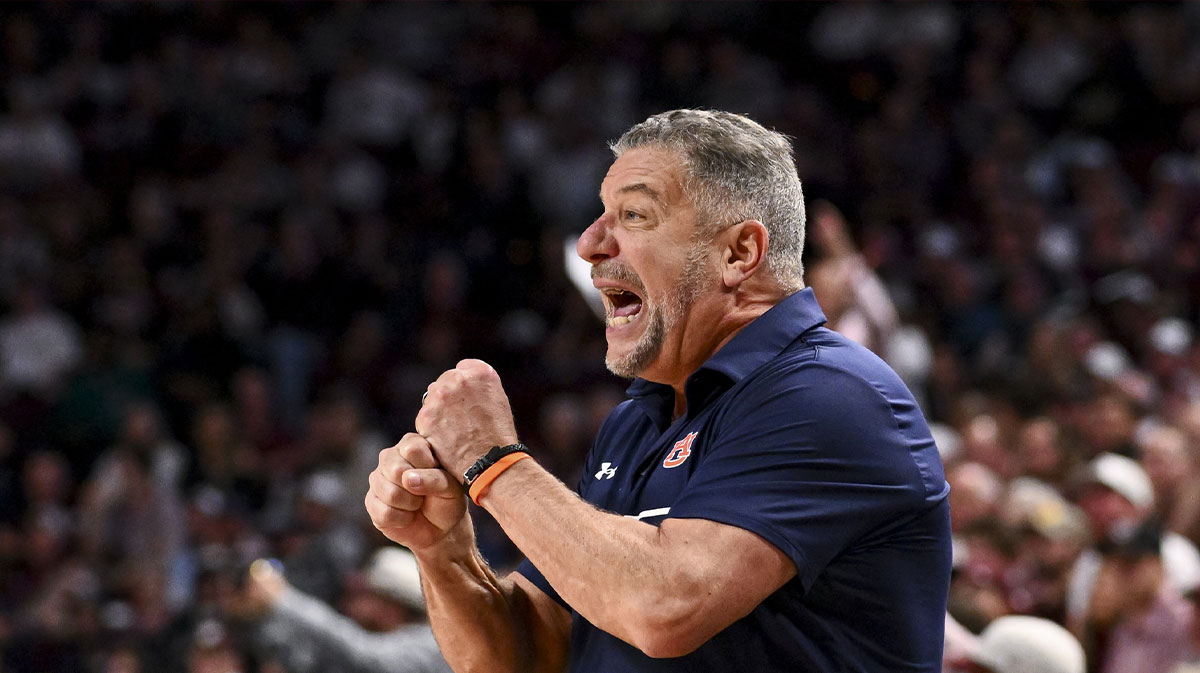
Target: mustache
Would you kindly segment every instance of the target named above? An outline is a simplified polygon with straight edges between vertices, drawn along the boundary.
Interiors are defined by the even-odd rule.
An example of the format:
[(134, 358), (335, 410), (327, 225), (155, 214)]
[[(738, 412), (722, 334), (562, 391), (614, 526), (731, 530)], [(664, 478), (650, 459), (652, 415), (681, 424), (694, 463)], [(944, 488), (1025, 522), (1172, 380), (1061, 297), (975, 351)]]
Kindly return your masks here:
[(645, 288), (637, 274), (624, 264), (616, 260), (610, 259), (599, 262), (592, 267), (590, 274), (592, 279), (602, 279), (629, 284), (644, 297), (645, 293)]

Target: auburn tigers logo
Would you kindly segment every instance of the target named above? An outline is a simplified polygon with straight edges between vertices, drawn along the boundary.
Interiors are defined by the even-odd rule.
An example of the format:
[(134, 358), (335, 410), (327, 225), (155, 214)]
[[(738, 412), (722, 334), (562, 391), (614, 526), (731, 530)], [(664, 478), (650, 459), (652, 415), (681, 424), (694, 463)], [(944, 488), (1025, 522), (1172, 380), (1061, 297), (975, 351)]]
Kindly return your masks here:
[(691, 454), (691, 447), (698, 433), (696, 432), (691, 432), (682, 439), (676, 442), (664, 460), (662, 464), (664, 468), (674, 468), (684, 463)]

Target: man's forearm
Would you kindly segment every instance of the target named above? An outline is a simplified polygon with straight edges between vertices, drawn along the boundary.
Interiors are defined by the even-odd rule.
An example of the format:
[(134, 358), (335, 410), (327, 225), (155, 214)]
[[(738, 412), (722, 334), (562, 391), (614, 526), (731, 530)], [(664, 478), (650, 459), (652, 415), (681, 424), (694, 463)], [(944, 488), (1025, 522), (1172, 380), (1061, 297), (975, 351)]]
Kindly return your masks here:
[[(514, 543), (536, 564), (562, 598), (589, 622), (644, 651), (655, 649), (658, 634), (668, 632), (676, 616), (690, 613), (693, 598), (705, 592), (706, 587), (689, 585), (692, 578), (704, 575), (665, 561), (668, 555), (657, 527), (597, 509), (577, 496), (531, 460), (515, 466), (493, 484), (481, 503), (495, 516)], [(702, 559), (692, 558), (693, 563), (703, 563)]]
[(469, 518), (465, 518), (442, 543), (417, 553), (428, 615), (443, 656), (456, 673), (496, 672), (507, 673), (556, 673), (562, 670), (565, 660), (566, 633), (546, 633), (561, 628), (533, 605), (523, 589), (510, 580), (497, 577), (478, 551)]

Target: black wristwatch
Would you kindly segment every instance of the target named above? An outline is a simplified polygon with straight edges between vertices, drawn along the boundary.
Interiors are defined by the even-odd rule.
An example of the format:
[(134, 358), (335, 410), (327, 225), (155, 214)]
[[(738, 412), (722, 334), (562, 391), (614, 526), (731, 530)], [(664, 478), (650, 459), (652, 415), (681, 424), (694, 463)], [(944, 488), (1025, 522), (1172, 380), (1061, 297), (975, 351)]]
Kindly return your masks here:
[(520, 442), (504, 446), (493, 446), (484, 456), (479, 459), (464, 472), (462, 486), (464, 492), (469, 492), (471, 486), (478, 477), (502, 458), (510, 454), (520, 452), (528, 453), (528, 448)]

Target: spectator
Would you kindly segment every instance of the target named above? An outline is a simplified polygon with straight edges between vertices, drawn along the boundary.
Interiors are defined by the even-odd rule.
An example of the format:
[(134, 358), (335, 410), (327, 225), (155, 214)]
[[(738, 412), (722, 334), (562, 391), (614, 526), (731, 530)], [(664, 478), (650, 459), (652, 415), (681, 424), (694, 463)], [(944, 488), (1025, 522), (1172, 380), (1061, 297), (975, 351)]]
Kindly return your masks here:
[(816, 205), (813, 212), (811, 237), (822, 254), (822, 259), (808, 271), (808, 282), (814, 288), (831, 328), (845, 334), (878, 353), (883, 352), (898, 326), (898, 316), (887, 290), (859, 253), (849, 234), (848, 226), (840, 212), (831, 204), (823, 202)]
[(257, 639), (289, 673), (336, 670), (348, 673), (440, 673), (450, 671), (441, 656), (431, 630), (424, 621), (424, 606), (416, 564), (407, 550), (384, 547), (373, 554), (361, 580), (361, 587), (352, 587), (341, 602), (347, 614), (340, 614), (327, 604), (292, 587), (270, 561), (257, 561), (249, 570), (245, 592), (245, 614), (257, 620)]
[(1200, 585), (1200, 553), (1192, 543), (1175, 533), (1151, 527), (1154, 499), (1153, 488), (1149, 478), (1135, 460), (1105, 452), (1088, 464), (1083, 480), (1079, 503), (1089, 520), (1096, 546), (1080, 555), (1072, 571), (1068, 597), (1068, 622), (1074, 631), (1081, 632), (1085, 625), (1089, 607), (1101, 589), (1097, 584), (1101, 571), (1105, 568), (1103, 548), (1129, 540), (1133, 531), (1142, 531), (1143, 536), (1158, 534), (1159, 548), (1156, 563), (1160, 564), (1165, 577), (1164, 584), (1179, 593), (1185, 593)]
[(1189, 629), (1193, 618), (1191, 607), (1183, 598), (1180, 591), (1168, 581), (1161, 553), (1163, 531), (1152, 519), (1126, 534), (1126, 538), (1109, 541), (1101, 547), (1102, 560), (1084, 623), (1083, 638), (1091, 647), (1093, 655), (1100, 663), (1100, 673), (1169, 673), (1187, 657)]

